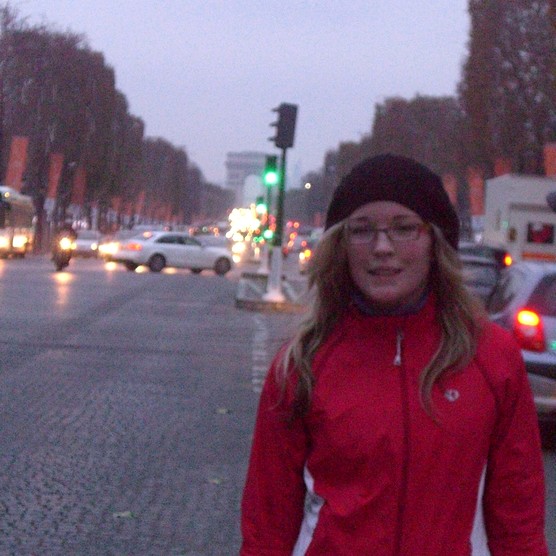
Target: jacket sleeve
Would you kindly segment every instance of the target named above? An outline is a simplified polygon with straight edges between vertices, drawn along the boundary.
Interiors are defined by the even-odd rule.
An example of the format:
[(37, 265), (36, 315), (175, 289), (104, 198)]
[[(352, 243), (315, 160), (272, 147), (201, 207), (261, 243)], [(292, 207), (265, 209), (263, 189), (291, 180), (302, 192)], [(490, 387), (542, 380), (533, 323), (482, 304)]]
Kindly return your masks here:
[(533, 398), (522, 358), (519, 349), (510, 347), (507, 352), (509, 368), (512, 372), (505, 373), (506, 378), (498, 391), (498, 415), (490, 450), (484, 497), (485, 522), (491, 556), (548, 556), (544, 532), (544, 473), (538, 423)]
[(251, 453), (242, 503), (241, 525), (243, 540), (240, 556), (290, 556), (294, 547), (302, 521), (305, 495), (303, 473), (307, 452), (307, 436), (301, 419), (288, 420), (291, 397), (291, 389), (284, 394), (276, 382), (276, 360), (268, 374), (262, 391), (257, 415)]

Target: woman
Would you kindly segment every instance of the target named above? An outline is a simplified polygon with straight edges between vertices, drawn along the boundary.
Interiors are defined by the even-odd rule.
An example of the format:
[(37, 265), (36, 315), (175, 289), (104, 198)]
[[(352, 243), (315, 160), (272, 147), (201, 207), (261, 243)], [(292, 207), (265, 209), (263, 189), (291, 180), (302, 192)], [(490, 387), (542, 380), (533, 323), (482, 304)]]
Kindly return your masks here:
[(479, 303), (464, 289), (457, 254), (459, 221), (437, 175), (411, 159), (384, 154), (361, 162), (346, 176), (336, 190), (327, 213), (326, 230), (316, 251), (309, 278), (315, 297), (310, 313), (291, 342), (276, 356), (262, 391), (242, 507), (243, 556), (316, 555), (515, 556), (545, 556), (543, 471), (536, 413), (519, 349), (506, 331), (488, 322)]

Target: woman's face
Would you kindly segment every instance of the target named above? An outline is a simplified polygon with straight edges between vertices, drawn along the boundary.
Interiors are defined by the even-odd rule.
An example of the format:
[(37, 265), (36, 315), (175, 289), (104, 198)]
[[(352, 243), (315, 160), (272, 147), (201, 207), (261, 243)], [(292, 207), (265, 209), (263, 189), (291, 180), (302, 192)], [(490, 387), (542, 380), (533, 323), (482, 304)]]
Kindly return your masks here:
[[(349, 271), (354, 282), (370, 303), (385, 309), (390, 309), (417, 302), (427, 287), (431, 263), (432, 243), (431, 232), (418, 214), (403, 205), (389, 201), (377, 201), (361, 206), (348, 217), (345, 228)], [(377, 230), (389, 229), (390, 238), (385, 233)]]

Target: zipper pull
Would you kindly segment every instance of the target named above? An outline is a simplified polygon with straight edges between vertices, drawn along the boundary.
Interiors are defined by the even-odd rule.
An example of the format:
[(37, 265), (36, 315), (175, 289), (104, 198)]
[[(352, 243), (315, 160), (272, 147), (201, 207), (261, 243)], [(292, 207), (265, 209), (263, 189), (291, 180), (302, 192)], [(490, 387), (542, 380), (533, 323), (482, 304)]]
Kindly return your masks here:
[(401, 354), (402, 356), (402, 347), (403, 333), (401, 329), (398, 329), (397, 333), (396, 344), (396, 354), (393, 363), (394, 365), (399, 367), (402, 363)]

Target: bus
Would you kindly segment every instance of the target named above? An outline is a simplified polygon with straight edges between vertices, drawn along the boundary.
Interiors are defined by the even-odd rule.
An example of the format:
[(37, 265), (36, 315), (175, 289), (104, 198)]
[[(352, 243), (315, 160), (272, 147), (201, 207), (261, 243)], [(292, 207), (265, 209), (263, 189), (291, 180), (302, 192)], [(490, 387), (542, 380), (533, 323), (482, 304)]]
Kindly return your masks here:
[(35, 223), (35, 210), (31, 196), (23, 195), (8, 186), (0, 186), (0, 257), (18, 257), (23, 258), (27, 252), (32, 249), (34, 239)]

